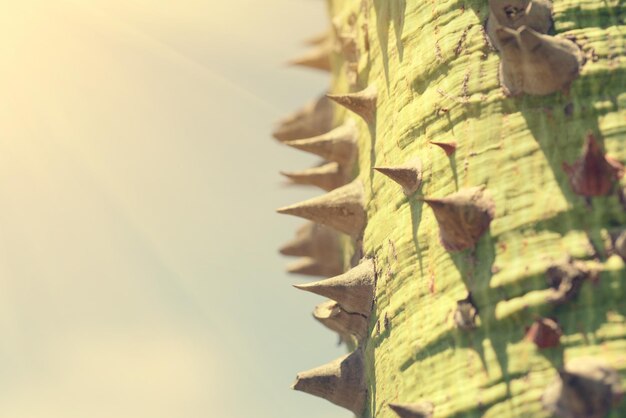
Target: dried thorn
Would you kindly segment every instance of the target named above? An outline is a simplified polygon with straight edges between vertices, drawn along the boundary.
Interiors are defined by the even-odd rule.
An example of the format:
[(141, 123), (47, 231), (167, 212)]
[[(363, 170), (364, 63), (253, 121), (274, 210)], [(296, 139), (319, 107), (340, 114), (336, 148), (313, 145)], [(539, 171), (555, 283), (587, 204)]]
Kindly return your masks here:
[(311, 222), (304, 225), (297, 230), (295, 238), (280, 249), (280, 253), (287, 256), (310, 257), (320, 260), (333, 260), (334, 264), (341, 265), (341, 248), (339, 234), (328, 227)]
[(471, 295), (467, 295), (469, 296), (465, 299), (457, 301), (457, 307), (454, 313), (454, 321), (456, 325), (459, 329), (466, 330), (472, 330), (477, 328), (477, 323), (478, 311), (472, 300)]
[(500, 27), (495, 30), (495, 38), (501, 52), (501, 64), (500, 73), (502, 86), (512, 95), (516, 95), (524, 93), (532, 95), (545, 95), (568, 89), (570, 85), (579, 75), (584, 61), (582, 53), (577, 45), (567, 39), (545, 35), (525, 26), (521, 26), (518, 30)]
[(277, 209), (278, 213), (284, 214), (288, 214), (305, 218), (317, 223), (323, 224), (357, 238), (362, 233), (366, 223), (366, 213), (364, 208), (363, 195), (364, 191), (363, 186), (360, 180), (356, 180), (348, 184), (332, 191), (322, 196), (304, 201), (294, 205)]
[(408, 196), (416, 192), (422, 183), (422, 163), (419, 158), (415, 158), (403, 165), (395, 167), (374, 167), (374, 169), (388, 177), (400, 185), (403, 189), (404, 193)]
[(327, 400), (332, 403), (347, 409), (359, 416), (365, 408), (366, 394), (366, 389), (362, 351), (360, 349), (323, 366), (305, 372), (299, 373), (292, 388)]
[(374, 296), (375, 276), (376, 275), (373, 261), (369, 259), (365, 259), (359, 265), (344, 273), (335, 277), (320, 281), (301, 285), (294, 285), (297, 289), (308, 291), (331, 299), (337, 301), (342, 308), (347, 312), (360, 314), (369, 317), (371, 310)]
[(325, 31), (317, 34), (309, 38), (304, 41), (304, 45), (313, 46), (318, 46), (329, 42), (332, 38), (330, 29)]
[(304, 54), (289, 61), (288, 64), (294, 66), (300, 66), (325, 71), (332, 71), (331, 60), (331, 53), (332, 49), (330, 44), (322, 44), (315, 47)]
[(611, 409), (619, 403), (623, 395), (621, 384), (621, 379), (617, 371), (599, 360), (592, 358), (579, 358), (566, 363), (564, 370), (559, 371), (559, 377), (546, 388), (542, 397), (542, 405), (551, 413), (562, 418), (604, 418), (610, 413)]
[(315, 154), (327, 160), (337, 162), (343, 165), (349, 165), (353, 163), (358, 151), (357, 136), (358, 132), (355, 125), (354, 121), (348, 120), (342, 125), (324, 134), (310, 138), (285, 141), (285, 144), (300, 150)]
[(293, 274), (297, 274), (309, 276), (331, 277), (342, 273), (343, 270), (341, 265), (335, 264), (328, 264), (316, 259), (308, 257), (304, 257), (291, 264), (287, 268), (287, 272)]
[(495, 206), (493, 201), (484, 191), (485, 187), (472, 187), (455, 193), (444, 198), (427, 198), (423, 200), (432, 208), (440, 230), (441, 243), (449, 251), (459, 251), (474, 247), (482, 235), (488, 230), (489, 226), (495, 215)]
[(313, 313), (314, 318), (331, 330), (338, 333), (343, 341), (349, 341), (351, 336), (356, 337), (358, 341), (362, 341), (367, 337), (368, 331), (368, 319), (361, 315), (348, 313), (335, 301), (331, 300), (323, 303), (317, 306)]
[(325, 96), (309, 103), (299, 110), (278, 122), (278, 126), (273, 133), (274, 138), (281, 142), (320, 135), (331, 130), (333, 126), (334, 108), (334, 103)]
[(550, 303), (559, 304), (568, 302), (577, 296), (584, 281), (588, 279), (594, 280), (596, 273), (587, 268), (584, 263), (574, 260), (568, 260), (568, 261), (550, 266), (546, 273), (547, 284), (554, 290), (548, 298)]
[(375, 85), (370, 85), (365, 89), (356, 93), (340, 94), (327, 94), (327, 97), (335, 102), (360, 116), (369, 124), (375, 121), (377, 98), (377, 90)]
[(395, 404), (391, 403), (387, 405), (401, 418), (432, 418), (434, 411), (434, 405), (429, 402), (423, 402), (416, 404)]
[(495, 0), (489, 0), (490, 13), (487, 24), (487, 31), (493, 41), (494, 38), (494, 30), (500, 26), (512, 29), (517, 29), (524, 25), (542, 34), (547, 34), (552, 24), (552, 2), (549, 0), (511, 0), (507, 1)]
[(330, 191), (346, 184), (346, 174), (339, 164), (335, 162), (331, 162), (319, 166), (304, 170), (295, 172), (287, 172), (281, 171), (281, 175), (287, 177), (293, 184), (302, 185), (309, 185), (318, 187), (326, 191)]
[(614, 252), (618, 255), (626, 262), (626, 230), (623, 230), (616, 238), (613, 246), (614, 248)]

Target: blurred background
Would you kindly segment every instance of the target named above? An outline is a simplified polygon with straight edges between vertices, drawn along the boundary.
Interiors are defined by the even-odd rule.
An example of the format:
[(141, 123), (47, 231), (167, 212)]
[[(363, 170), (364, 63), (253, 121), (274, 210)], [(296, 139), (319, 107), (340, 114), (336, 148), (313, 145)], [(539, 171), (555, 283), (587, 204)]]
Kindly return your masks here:
[(289, 390), (297, 372), (321, 365), (345, 353), (334, 335), (313, 320), (311, 310), (322, 299), (290, 288), (303, 278), (286, 275), (277, 248), (292, 238), (300, 220), (275, 214), (274, 209), (320, 193), (314, 190), (284, 187), (278, 169), (292, 170), (310, 167), (316, 159), (279, 145), (270, 134), (275, 121), (321, 93), (328, 84), (328, 75), (286, 67), (283, 62), (305, 50), (301, 41), (327, 28), (325, 2), (310, 0), (21, 0), (0, 6), (0, 258), (0, 418), (200, 418), (338, 418), (350, 415), (326, 402)]

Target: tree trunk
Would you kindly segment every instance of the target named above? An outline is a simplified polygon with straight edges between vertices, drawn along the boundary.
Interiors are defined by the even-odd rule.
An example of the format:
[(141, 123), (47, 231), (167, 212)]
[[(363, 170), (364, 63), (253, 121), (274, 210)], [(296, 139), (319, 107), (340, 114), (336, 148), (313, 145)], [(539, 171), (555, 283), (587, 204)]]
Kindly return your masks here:
[[(312, 247), (292, 255), (309, 256), (321, 265), (343, 261), (343, 270), (354, 268), (328, 285), (301, 286), (337, 301), (316, 310), (319, 319), (340, 334), (354, 354), (321, 370), (301, 374), (294, 388), (321, 396), (364, 417), (560, 417), (575, 418), (626, 417), (626, 402), (618, 402), (626, 372), (626, 233), (626, 206), (621, 162), (626, 161), (626, 31), (623, 2), (615, 0), (548, 1), (478, 1), (330, 0), (328, 6), (333, 25), (328, 37), (316, 40), (313, 48), (330, 56), (332, 95), (280, 125), (280, 140), (338, 163), (324, 184), (343, 185), (323, 197), (281, 210), (340, 230), (344, 257), (318, 257)], [(368, 310), (345, 301), (347, 296), (370, 302)], [(361, 259), (372, 260), (374, 273), (369, 277)], [(337, 128), (305, 144), (295, 141)], [(329, 248), (311, 234), (299, 238)], [(297, 180), (306, 185), (307, 174)]]

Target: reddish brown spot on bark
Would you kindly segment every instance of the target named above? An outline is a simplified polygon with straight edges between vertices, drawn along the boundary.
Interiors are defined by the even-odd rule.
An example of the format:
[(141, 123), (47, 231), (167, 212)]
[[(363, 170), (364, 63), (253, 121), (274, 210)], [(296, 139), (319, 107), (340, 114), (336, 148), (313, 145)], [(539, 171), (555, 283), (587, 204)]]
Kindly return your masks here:
[(557, 322), (548, 318), (539, 318), (527, 329), (525, 339), (532, 342), (541, 349), (552, 348), (560, 345), (560, 339), (562, 335), (562, 332), (561, 328)]

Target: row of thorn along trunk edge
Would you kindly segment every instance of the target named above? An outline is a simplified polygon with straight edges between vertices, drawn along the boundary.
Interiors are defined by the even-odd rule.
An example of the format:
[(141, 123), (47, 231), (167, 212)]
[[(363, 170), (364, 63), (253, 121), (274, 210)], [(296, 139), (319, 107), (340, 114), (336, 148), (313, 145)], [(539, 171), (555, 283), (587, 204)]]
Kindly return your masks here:
[[(360, 416), (364, 411), (367, 398), (363, 351), (375, 296), (377, 268), (373, 259), (366, 258), (344, 273), (339, 233), (346, 234), (359, 243), (367, 221), (363, 183), (350, 177), (357, 159), (359, 130), (355, 119), (347, 118), (340, 126), (334, 127), (334, 105), (339, 104), (371, 126), (375, 121), (378, 97), (377, 85), (373, 83), (360, 91), (344, 94), (326, 94), (280, 122), (273, 135), (276, 139), (288, 146), (320, 156), (324, 162), (312, 168), (297, 172), (282, 172), (293, 184), (318, 186), (328, 194), (279, 209), (279, 213), (294, 215), (313, 221), (298, 229), (295, 239), (280, 249), (283, 255), (302, 257), (287, 269), (293, 273), (331, 278), (295, 287), (330, 299), (315, 308), (313, 316), (355, 349), (349, 354), (321, 367), (298, 374), (293, 388), (323, 398)], [(569, 39), (548, 34), (552, 26), (552, 4), (549, 0), (489, 1), (490, 13), (486, 28), (489, 38), (500, 56), (500, 83), (506, 95), (545, 95), (564, 90), (579, 76), (585, 58), (576, 44)], [(418, 195), (423, 175), (423, 164), (418, 156), (413, 156), (395, 166), (371, 167), (397, 184), (408, 198), (422, 201), (431, 208), (438, 224), (441, 244), (448, 251), (454, 252), (473, 248), (496, 216), (495, 205), (484, 185), (466, 188), (444, 198), (434, 198)], [(559, 378), (548, 384), (542, 397), (543, 406), (556, 416), (566, 418), (602, 418), (620, 400), (622, 392), (618, 373), (598, 359), (582, 358), (568, 363), (558, 373)], [(589, 133), (581, 157), (570, 165), (564, 165), (573, 192), (588, 199), (612, 193), (625, 168), (620, 162), (605, 155), (594, 134)], [(334, 29), (310, 40), (311, 50), (291, 63), (331, 72), (331, 53), (341, 53), (348, 65), (354, 60), (357, 40), (335, 22)], [(583, 283), (596, 278), (597, 273), (582, 261), (569, 259), (546, 270), (550, 304), (563, 304), (574, 298)], [(539, 318), (527, 331), (527, 338), (542, 349), (558, 346), (561, 332), (558, 322), (550, 318)], [(469, 293), (466, 298), (458, 301), (454, 321), (459, 329), (469, 331), (479, 326), (478, 310)], [(416, 403), (387, 404), (401, 418), (432, 417), (437, 407), (426, 399)], [(626, 259), (626, 231), (611, 237), (615, 253)], [(450, 157), (455, 152), (457, 143), (431, 141)], [(624, 201), (623, 190), (619, 189), (620, 199)]]

